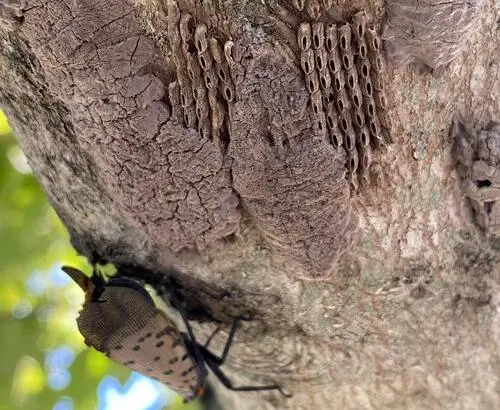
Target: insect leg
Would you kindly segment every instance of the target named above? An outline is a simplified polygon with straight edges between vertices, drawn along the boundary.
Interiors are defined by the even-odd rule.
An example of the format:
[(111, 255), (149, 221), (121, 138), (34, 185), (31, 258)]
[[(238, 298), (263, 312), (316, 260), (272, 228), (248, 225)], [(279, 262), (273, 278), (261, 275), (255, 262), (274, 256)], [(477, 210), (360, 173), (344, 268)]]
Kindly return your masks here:
[(287, 397), (291, 397), (291, 394), (284, 391), (279, 385), (275, 384), (256, 386), (234, 386), (230, 379), (226, 376), (220, 368), (218, 363), (213, 361), (208, 358), (205, 362), (225, 387), (233, 391), (256, 391), (275, 390), (279, 390), (281, 394)]
[(237, 329), (241, 319), (239, 318), (235, 318), (231, 327), (231, 329), (227, 340), (221, 357), (220, 358), (220, 364), (218, 365), (222, 365), (225, 361), (229, 353), (229, 351), (233, 341), (235, 333)]
[(188, 320), (186, 315), (183, 310), (184, 309), (178, 309), (178, 310), (181, 315), (183, 321), (188, 332), (190, 338), (194, 344), (197, 344), (195, 335), (193, 330)]
[(204, 345), (202, 346), (206, 349), (207, 349), (212, 340), (219, 331), (220, 331), (221, 327), (220, 324), (213, 332), (206, 341)]
[(204, 346), (199, 345), (199, 349), (200, 349), (204, 356), (206, 361), (210, 360), (211, 362), (216, 363), (219, 367), (224, 363), (229, 353), (234, 337), (236, 331), (238, 327), (239, 323), (241, 319), (239, 318), (235, 318), (231, 327), (228, 338), (227, 340), (221, 357), (217, 356), (211, 352), (207, 349), (208, 345), (219, 329), (217, 328), (207, 341)]
[(171, 303), (180, 314), (185, 326), (189, 336), (194, 345), (197, 345), (196, 337), (185, 312), (181, 305), (180, 300), (172, 293), (166, 292)]

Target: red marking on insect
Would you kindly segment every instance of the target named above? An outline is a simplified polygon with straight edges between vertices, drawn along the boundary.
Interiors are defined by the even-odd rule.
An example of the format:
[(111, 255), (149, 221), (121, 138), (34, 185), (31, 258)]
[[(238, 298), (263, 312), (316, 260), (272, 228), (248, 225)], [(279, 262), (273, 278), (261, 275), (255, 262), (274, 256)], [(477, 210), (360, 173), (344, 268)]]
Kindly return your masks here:
[(196, 391), (197, 396), (202, 397), (205, 395), (205, 390), (203, 386), (199, 386), (197, 392)]

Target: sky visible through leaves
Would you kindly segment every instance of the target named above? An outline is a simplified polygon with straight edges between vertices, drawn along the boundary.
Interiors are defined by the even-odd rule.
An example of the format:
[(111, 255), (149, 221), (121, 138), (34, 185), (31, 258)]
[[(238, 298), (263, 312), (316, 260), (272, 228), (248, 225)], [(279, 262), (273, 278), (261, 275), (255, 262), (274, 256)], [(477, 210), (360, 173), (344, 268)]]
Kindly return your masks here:
[(67, 232), (43, 194), (13, 136), (5, 116), (0, 112), (0, 357), (0, 410), (158, 410), (162, 409), (183, 410), (202, 410), (201, 406), (197, 401), (184, 406), (181, 398), (164, 386), (140, 374), (131, 372), (110, 360), (100, 353), (85, 346), (76, 326), (76, 318), (83, 302), (83, 292), (59, 269), (62, 264), (74, 266), (90, 274), (90, 267), (71, 248)]

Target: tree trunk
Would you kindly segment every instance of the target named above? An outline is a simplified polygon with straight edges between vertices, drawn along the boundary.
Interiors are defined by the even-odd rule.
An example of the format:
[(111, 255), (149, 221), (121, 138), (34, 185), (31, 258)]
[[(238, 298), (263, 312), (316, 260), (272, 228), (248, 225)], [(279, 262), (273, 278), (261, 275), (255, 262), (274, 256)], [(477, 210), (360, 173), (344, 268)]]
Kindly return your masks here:
[[(211, 377), (223, 409), (500, 408), (500, 278), (497, 242), (471, 220), (452, 153), (452, 119), (460, 116), (472, 138), (500, 113), (499, 10), (494, 0), (465, 2), (405, 1), (263, 1), (127, 0), (25, 1), (0, 0), (0, 47), (1, 102), (33, 170), (67, 228), (78, 251), (92, 258), (112, 261), (129, 275), (155, 285), (175, 287), (191, 317), (206, 319), (194, 326), (202, 342), (219, 322), (241, 314), (253, 317), (239, 332), (226, 369), (238, 385), (278, 381), (294, 394), (290, 400), (275, 393), (231, 393)], [(386, 65), (374, 44), (370, 22), (382, 30), (389, 57), (400, 66)], [(343, 68), (321, 67), (334, 59), (337, 50)], [(216, 348), (223, 346), (224, 332), (213, 341)], [(363, 61), (369, 61), (369, 76), (363, 77)], [(342, 43), (350, 26), (352, 42)], [(364, 35), (355, 30), (363, 19)], [(349, 77), (354, 63), (358, 77)], [(365, 89), (370, 80), (375, 91)], [(364, 100), (358, 108), (356, 95)]]

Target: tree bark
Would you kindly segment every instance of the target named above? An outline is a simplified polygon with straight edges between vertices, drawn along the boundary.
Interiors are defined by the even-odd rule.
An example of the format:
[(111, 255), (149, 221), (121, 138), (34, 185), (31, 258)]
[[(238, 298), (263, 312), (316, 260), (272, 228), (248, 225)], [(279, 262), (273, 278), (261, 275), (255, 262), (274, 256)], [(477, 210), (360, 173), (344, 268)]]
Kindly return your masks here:
[[(473, 137), (500, 114), (498, 7), (493, 0), (472, 2), (360, 1), (213, 1), (39, 0), (0, 0), (0, 101), (37, 178), (68, 229), (77, 251), (89, 257), (112, 261), (127, 273), (158, 288), (174, 287), (191, 317), (205, 319), (194, 326), (202, 342), (220, 321), (229, 325), (232, 316), (245, 315), (254, 319), (242, 325), (226, 369), (238, 385), (276, 380), (294, 394), (289, 400), (276, 393), (231, 393), (211, 378), (223, 409), (500, 408), (500, 271), (498, 265), (498, 241), (473, 225), (452, 154), (452, 121), (459, 116)], [(345, 131), (343, 147), (332, 140), (333, 128), (322, 128), (328, 121), (328, 101), (320, 98), (302, 63), (311, 47), (297, 42), (303, 23), (336, 23), (340, 34), (346, 20), (355, 27), (358, 10), (383, 33), (389, 57), (397, 63), (421, 63), (421, 68), (383, 65), (379, 74), (371, 54), (372, 84), (385, 87), (388, 105), (377, 103), (380, 132), (373, 132), (371, 150), (357, 140), (357, 160), (372, 154), (372, 165), (352, 170), (353, 150), (346, 149), (350, 130)], [(415, 25), (401, 21), (400, 10), (414, 14)], [(213, 346), (222, 347), (226, 334), (221, 332)], [(321, 54), (315, 53), (314, 65), (322, 66)], [(347, 88), (349, 60), (343, 61)], [(362, 52), (355, 51), (353, 62), (360, 63)], [(353, 90), (349, 110), (356, 112)], [(430, 49), (428, 38), (438, 38)], [(320, 83), (320, 93), (330, 86)]]

